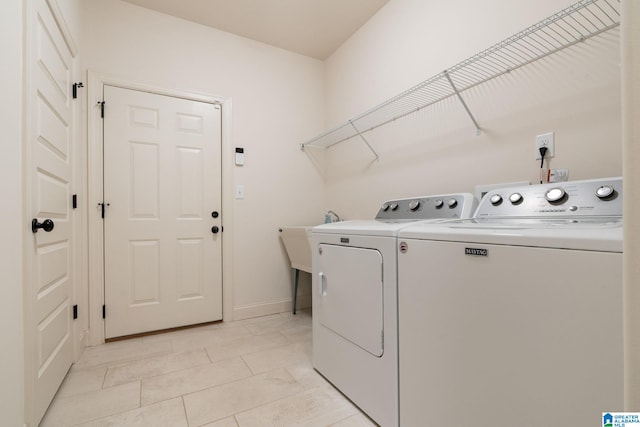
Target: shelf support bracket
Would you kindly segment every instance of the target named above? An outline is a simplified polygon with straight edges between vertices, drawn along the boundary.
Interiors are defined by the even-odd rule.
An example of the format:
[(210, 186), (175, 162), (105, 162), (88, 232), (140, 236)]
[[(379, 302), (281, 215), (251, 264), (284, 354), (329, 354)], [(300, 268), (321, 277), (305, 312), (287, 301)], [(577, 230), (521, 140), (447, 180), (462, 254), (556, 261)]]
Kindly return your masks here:
[(359, 136), (374, 155), (376, 161), (379, 160), (379, 157), (375, 150), (374, 150), (366, 139), (362, 134), (357, 128), (351, 119), (349, 122), (358, 135)]
[(472, 121), (476, 129), (476, 134), (478, 137), (481, 133), (481, 130), (475, 118), (471, 112), (468, 106), (464, 100), (461, 95), (450, 76), (446, 69), (443, 73), (447, 79), (452, 88)]

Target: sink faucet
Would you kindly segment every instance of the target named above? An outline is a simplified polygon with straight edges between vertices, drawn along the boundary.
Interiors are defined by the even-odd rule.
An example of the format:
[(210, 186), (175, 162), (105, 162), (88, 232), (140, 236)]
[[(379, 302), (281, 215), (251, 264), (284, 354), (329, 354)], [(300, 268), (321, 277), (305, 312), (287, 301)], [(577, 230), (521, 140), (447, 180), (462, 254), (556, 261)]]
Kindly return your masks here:
[(341, 221), (341, 220), (338, 214), (331, 210), (329, 210), (325, 215), (325, 223), (337, 222)]

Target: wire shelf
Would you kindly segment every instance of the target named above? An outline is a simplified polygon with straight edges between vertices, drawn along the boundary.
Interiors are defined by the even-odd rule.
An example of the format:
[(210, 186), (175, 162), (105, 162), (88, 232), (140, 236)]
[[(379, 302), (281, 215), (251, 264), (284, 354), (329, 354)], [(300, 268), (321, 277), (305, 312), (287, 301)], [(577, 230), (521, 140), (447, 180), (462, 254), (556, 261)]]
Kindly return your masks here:
[(362, 135), (407, 115), (414, 113), (452, 96), (457, 96), (465, 108), (479, 134), (481, 129), (460, 94), (464, 91), (562, 50), (620, 25), (620, 0), (582, 0), (561, 11), (457, 64), (328, 131), (302, 144), (301, 149), (308, 147), (327, 148), (355, 137), (360, 136), (372, 152), (377, 155)]

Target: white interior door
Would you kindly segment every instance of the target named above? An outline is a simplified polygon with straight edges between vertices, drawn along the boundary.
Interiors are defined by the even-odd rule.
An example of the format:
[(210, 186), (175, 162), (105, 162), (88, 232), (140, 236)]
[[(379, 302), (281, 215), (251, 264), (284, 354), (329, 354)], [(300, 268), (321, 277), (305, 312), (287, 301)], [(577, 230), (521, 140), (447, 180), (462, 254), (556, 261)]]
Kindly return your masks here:
[(54, 228), (36, 228), (34, 233), (29, 229), (26, 245), (28, 265), (26, 291), (27, 392), (28, 412), (36, 424), (40, 421), (73, 361), (72, 318), (73, 272), (72, 267), (73, 216), (71, 211), (73, 154), (72, 137), (72, 102), (71, 93), (73, 56), (46, 0), (34, 0), (28, 3), (27, 83), (26, 96), (27, 111), (25, 173), (27, 194), (26, 201), (29, 224), (24, 224), (30, 229), (32, 218), (40, 227), (50, 222)]
[(221, 228), (221, 111), (218, 105), (104, 85), (104, 184), (105, 306), (105, 337), (109, 338), (206, 322), (222, 319)]

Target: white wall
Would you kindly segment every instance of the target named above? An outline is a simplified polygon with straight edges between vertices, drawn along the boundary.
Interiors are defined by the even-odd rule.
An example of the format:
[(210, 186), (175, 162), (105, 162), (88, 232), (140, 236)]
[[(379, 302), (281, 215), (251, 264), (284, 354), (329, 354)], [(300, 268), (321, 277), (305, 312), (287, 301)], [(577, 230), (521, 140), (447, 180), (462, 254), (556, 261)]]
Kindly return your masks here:
[[(223, 130), (232, 134), (232, 145), (245, 148), (246, 166), (233, 168), (233, 182), (225, 182), (223, 192), (232, 191), (237, 183), (245, 186), (245, 199), (233, 201), (233, 231), (233, 243), (233, 260), (234, 318), (281, 312), (289, 307), (291, 295), (289, 266), (278, 236), (278, 226), (321, 223), (323, 217), (324, 193), (322, 178), (308, 157), (298, 149), (298, 143), (324, 128), (323, 97), (323, 63), (319, 61), (216, 30), (157, 13), (117, 0), (87, 0), (82, 3), (82, 28), (79, 40), (83, 68), (153, 86), (212, 94), (232, 99), (232, 128)], [(88, 100), (90, 106), (98, 100)], [(230, 157), (223, 162), (233, 162)]]
[[(473, 191), (476, 184), (522, 181), (539, 182), (539, 162), (534, 159), (534, 139), (536, 134), (554, 131), (556, 135), (556, 157), (549, 162), (550, 168), (569, 168), (570, 179), (579, 179), (622, 175), (620, 115), (620, 74), (619, 29), (608, 33), (468, 91), (463, 94), (483, 131), (479, 137), (457, 99), (449, 99), (429, 109), (367, 134), (367, 138), (381, 157), (377, 163), (357, 137), (326, 151), (328, 206), (349, 218), (370, 218), (384, 199), (458, 191)], [(544, 0), (533, 2), (515, 2), (508, 0), (462, 0), (448, 1), (392, 0), (327, 61), (326, 115), (329, 126), (336, 125), (395, 95), (568, 6), (575, 0)]]
[(625, 411), (640, 411), (640, 309), (640, 265), (637, 261), (640, 257), (640, 198), (640, 173), (638, 167), (640, 160), (640, 90), (640, 4), (633, 0), (623, 0), (622, 42), (623, 74), (622, 72), (623, 106), (624, 170), (625, 190), (625, 209), (624, 264), (625, 334)]
[(22, 111), (22, 41), (23, 17), (22, 2), (12, 1), (0, 3), (0, 50), (3, 54), (3, 65), (0, 69), (0, 91), (2, 98), (0, 105), (0, 120), (2, 131), (2, 145), (3, 151), (0, 157), (0, 168), (2, 175), (0, 182), (0, 197), (2, 204), (0, 211), (0, 283), (0, 340), (2, 344), (2, 363), (0, 363), (0, 417), (2, 425), (13, 426), (21, 426), (24, 422), (24, 365), (22, 267), (22, 227), (27, 223), (23, 220), (22, 197), (22, 133), (21, 129)]

